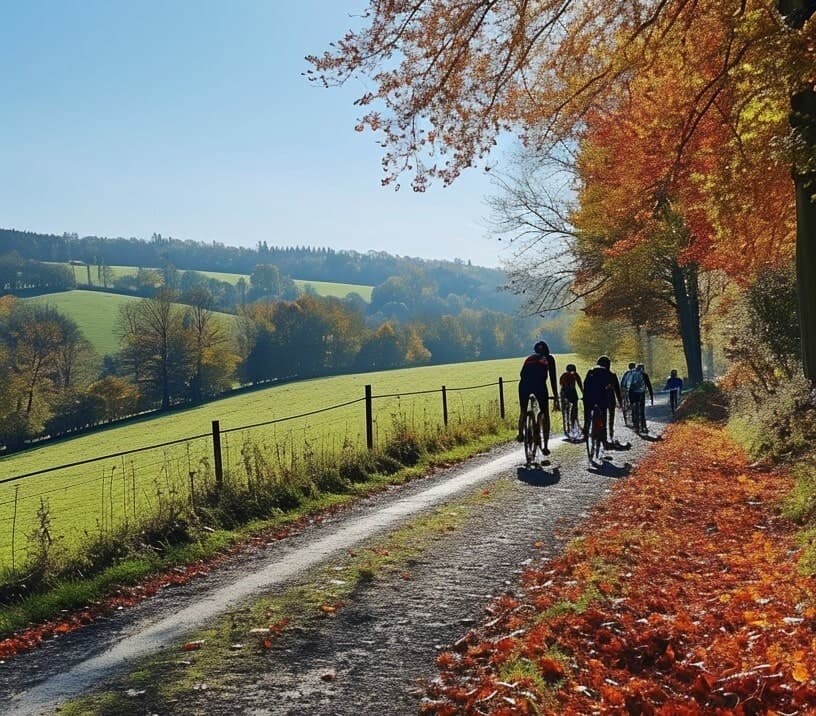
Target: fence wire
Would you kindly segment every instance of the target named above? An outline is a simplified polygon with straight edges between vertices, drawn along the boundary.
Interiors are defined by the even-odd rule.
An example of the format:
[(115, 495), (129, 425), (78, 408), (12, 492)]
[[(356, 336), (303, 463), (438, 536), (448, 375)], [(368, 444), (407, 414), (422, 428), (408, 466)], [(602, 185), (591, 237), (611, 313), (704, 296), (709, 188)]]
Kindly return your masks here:
[[(75, 554), (91, 542), (152, 529), (151, 525), (173, 515), (184, 515), (205, 494), (217, 488), (212, 434), (206, 433), (95, 457), (84, 457), (67, 463), (0, 477), (0, 573), (18, 569), (46, 542), (58, 554)], [(221, 426), (221, 460), (225, 474), (237, 485), (249, 486), (263, 474), (291, 474), (298, 465), (366, 449), (365, 398), (357, 398), (293, 415), (236, 427)], [(405, 427), (424, 434), (445, 430), (445, 406), (448, 426), (500, 411), (497, 382), (479, 385), (445, 388), (446, 407), (440, 389), (372, 394), (374, 447), (380, 446)], [(508, 405), (516, 405), (512, 393)]]

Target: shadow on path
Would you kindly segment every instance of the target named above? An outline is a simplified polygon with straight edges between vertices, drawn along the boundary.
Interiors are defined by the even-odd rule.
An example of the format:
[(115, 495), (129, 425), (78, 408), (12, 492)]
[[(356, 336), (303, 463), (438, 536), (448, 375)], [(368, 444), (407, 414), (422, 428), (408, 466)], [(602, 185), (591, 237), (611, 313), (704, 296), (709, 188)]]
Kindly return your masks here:
[(543, 467), (535, 466), (533, 467), (521, 467), (517, 468), (517, 478), (521, 481), (533, 486), (539, 487), (553, 485), (558, 483), (561, 477), (560, 468), (556, 466), (547, 471)]
[(645, 441), (650, 442), (656, 442), (662, 440), (662, 435), (655, 435), (643, 433), (638, 433), (638, 437)]
[(605, 477), (620, 478), (628, 476), (631, 472), (633, 467), (629, 462), (625, 463), (621, 466), (615, 465), (607, 459), (600, 462), (593, 461), (588, 469), (590, 473), (601, 475)]

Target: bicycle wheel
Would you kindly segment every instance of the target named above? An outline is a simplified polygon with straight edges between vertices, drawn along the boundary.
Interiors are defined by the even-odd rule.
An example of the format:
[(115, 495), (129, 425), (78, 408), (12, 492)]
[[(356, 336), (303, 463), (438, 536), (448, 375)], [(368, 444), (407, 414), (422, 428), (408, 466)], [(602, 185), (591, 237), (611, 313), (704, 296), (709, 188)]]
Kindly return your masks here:
[(600, 459), (602, 456), (602, 449), (605, 436), (605, 411), (595, 406), (593, 408), (590, 420), (590, 434), (587, 441), (590, 462), (595, 458)]
[(622, 411), (624, 423), (625, 427), (633, 427), (632, 417), (632, 413), (631, 404), (628, 397), (628, 390), (622, 396)]
[(563, 429), (565, 437), (569, 439), (571, 431), (571, 425), (570, 421), (571, 417), (570, 408), (571, 404), (567, 398), (562, 397), (560, 402), (561, 406)]
[(524, 429), (524, 446), (526, 463), (529, 465), (533, 462), (535, 458), (537, 439), (537, 429), (535, 416), (533, 410), (528, 410), (526, 414)]

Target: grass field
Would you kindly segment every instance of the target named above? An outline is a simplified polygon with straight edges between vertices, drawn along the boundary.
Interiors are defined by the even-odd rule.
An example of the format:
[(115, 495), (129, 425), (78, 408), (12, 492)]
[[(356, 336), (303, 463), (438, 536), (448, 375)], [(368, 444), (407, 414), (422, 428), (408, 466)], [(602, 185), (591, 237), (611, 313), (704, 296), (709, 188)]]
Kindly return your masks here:
[[(53, 307), (76, 322), (82, 332), (100, 355), (112, 354), (119, 350), (118, 320), (120, 307), (129, 303), (142, 300), (136, 297), (93, 291), (74, 290), (39, 296), (25, 300)], [(233, 324), (237, 317), (230, 314), (219, 314), (227, 324)]]
[[(331, 296), (343, 298), (350, 293), (357, 293), (367, 302), (371, 300), (372, 286), (364, 285), (308, 280), (293, 279), (299, 289), (305, 290), (308, 285), (320, 296)], [(199, 271), (197, 272), (212, 278), (235, 285), (240, 278), (244, 278), (248, 283), (251, 277), (247, 274), (243, 274), (207, 271)], [(130, 266), (109, 266), (114, 279), (136, 274), (139, 268)], [(69, 266), (73, 271), (77, 285), (87, 285), (88, 281), (87, 269), (83, 266)], [(103, 284), (97, 274), (97, 270), (95, 266), (90, 266), (91, 285), (102, 288)]]
[[(384, 440), (392, 429), (394, 415), (400, 415), (419, 430), (441, 430), (441, 386), (447, 386), (449, 421), (454, 422), (469, 414), (497, 408), (499, 376), (506, 381), (504, 395), (508, 418), (517, 411), (516, 384), (520, 359), (510, 359), (417, 368), (324, 378), (287, 384), (221, 399), (212, 403), (111, 428), (0, 458), (0, 479), (178, 440), (177, 444), (90, 462), (0, 485), (0, 568), (20, 562), (26, 552), (27, 538), (37, 527), (37, 510), (42, 500), (48, 501), (52, 532), (67, 550), (75, 549), (85, 533), (106, 532), (126, 522), (134, 523), (175, 499), (186, 501), (206, 481), (212, 480), (212, 420), (220, 421), (224, 469), (244, 475), (250, 460), (273, 459), (283, 466), (311, 451), (340, 452), (344, 446), (365, 446), (364, 385), (372, 385), (375, 439)], [(357, 400), (354, 404), (290, 420), (285, 419)], [(264, 459), (251, 447), (256, 445), (264, 448)], [(435, 391), (429, 394), (406, 396), (406, 392)], [(560, 367), (573, 356), (560, 357)]]

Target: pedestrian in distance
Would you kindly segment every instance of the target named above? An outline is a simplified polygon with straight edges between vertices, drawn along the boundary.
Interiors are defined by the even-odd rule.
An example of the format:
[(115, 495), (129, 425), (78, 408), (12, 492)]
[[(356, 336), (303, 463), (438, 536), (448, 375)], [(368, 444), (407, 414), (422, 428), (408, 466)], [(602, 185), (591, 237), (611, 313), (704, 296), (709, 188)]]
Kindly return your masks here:
[(679, 404), (679, 400), (683, 386), (683, 381), (677, 374), (677, 369), (672, 369), (668, 378), (664, 389), (669, 391), (670, 403), (672, 413), (675, 412)]
[[(532, 354), (525, 359), (520, 372), (519, 389), (518, 387), (520, 410), (517, 441), (524, 442), (524, 424), (529, 396), (533, 394), (538, 402), (541, 413), (542, 427), (542, 451), (544, 455), (549, 455), (548, 443), (550, 428), (548, 379), (554, 396), (558, 396), (555, 359), (550, 353), (547, 343), (539, 340), (534, 346)], [(559, 410), (557, 400), (553, 409)]]

